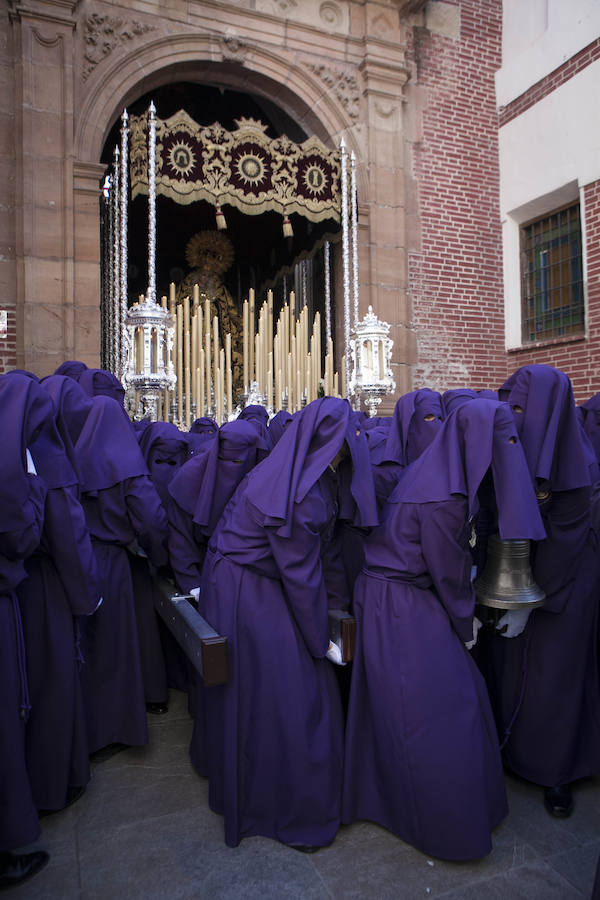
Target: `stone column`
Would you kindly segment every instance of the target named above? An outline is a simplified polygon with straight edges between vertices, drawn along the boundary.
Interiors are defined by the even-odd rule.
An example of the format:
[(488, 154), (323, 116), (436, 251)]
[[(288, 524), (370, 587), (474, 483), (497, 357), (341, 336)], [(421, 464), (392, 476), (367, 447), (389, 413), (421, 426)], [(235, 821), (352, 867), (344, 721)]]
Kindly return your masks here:
[(101, 185), (106, 171), (105, 164), (87, 163), (75, 161), (73, 174), (74, 232), (73, 248), (74, 260), (73, 330), (74, 357), (92, 366), (97, 366), (100, 349), (100, 306), (101, 292), (100, 273), (101, 269), (100, 204)]
[(14, 42), (15, 76), (15, 124), (14, 135), (16, 155), (15, 216), (17, 335), (17, 365), (29, 369), (41, 376), (51, 373), (62, 360), (73, 355), (75, 348), (75, 327), (73, 303), (73, 40), (76, 0), (28, 0), (27, 6), (11, 0), (9, 10)]
[[(404, 56), (404, 33), (396, 10), (367, 2), (363, 59), (360, 65), (363, 77), (363, 94), (368, 128), (369, 200), (360, 207), (361, 241), (368, 220), (368, 250), (361, 255), (361, 282), (378, 318), (391, 324), (390, 338), (394, 341), (393, 354), (393, 373), (399, 395), (412, 389), (411, 368), (416, 358), (416, 341), (410, 322), (411, 317), (407, 286), (407, 253), (405, 199), (403, 89), (408, 77)], [(383, 401), (382, 412), (388, 412), (394, 401), (390, 398)], [(366, 296), (361, 304), (361, 316), (366, 310)]]

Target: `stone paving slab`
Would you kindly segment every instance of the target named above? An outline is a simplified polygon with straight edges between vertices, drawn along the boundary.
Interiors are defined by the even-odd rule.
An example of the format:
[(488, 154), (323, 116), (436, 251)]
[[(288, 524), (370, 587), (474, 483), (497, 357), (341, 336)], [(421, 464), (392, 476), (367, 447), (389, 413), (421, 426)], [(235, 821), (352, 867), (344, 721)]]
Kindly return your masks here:
[(507, 775), (510, 815), (494, 832), (492, 854), (473, 863), (449, 863), (427, 857), (377, 825), (361, 821), (341, 828), (332, 846), (307, 856), (262, 837), (247, 838), (234, 850), (224, 844), (222, 819), (207, 808), (208, 782), (194, 774), (187, 753), (192, 728), (184, 694), (172, 691), (168, 715), (149, 718), (150, 741), (147, 747), (127, 749), (93, 766), (92, 782), (76, 806), (42, 820), (42, 836), (35, 846), (49, 850), (52, 860), (38, 877), (9, 894), (13, 900), (105, 900), (124, 897), (128, 900), (197, 900), (264, 900), (351, 900), (357, 898), (408, 900), (439, 898), (446, 900), (541, 900), (590, 899), (600, 847), (600, 778), (584, 780), (575, 787), (576, 808), (570, 820), (552, 819), (544, 810), (541, 789)]

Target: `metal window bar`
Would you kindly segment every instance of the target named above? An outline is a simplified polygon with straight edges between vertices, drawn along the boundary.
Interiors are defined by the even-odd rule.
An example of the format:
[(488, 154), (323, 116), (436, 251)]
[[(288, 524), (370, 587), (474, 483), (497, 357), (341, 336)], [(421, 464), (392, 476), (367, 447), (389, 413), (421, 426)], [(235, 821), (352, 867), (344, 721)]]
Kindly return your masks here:
[(521, 227), (522, 338), (524, 343), (583, 333), (583, 316), (583, 283), (579, 202)]

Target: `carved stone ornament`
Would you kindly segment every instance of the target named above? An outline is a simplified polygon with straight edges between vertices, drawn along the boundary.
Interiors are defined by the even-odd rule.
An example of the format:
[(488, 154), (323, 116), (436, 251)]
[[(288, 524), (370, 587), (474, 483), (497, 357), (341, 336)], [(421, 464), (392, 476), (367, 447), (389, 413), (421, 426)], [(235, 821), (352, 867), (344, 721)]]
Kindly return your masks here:
[(237, 62), (243, 62), (247, 52), (247, 48), (246, 44), (239, 36), (234, 33), (227, 33), (221, 37), (221, 46), (223, 57), (226, 60)]
[(93, 13), (86, 16), (84, 23), (84, 35), (85, 49), (83, 71), (82, 77), (85, 81), (97, 65), (119, 45), (130, 43), (134, 38), (150, 31), (155, 31), (157, 27), (137, 21), (126, 21), (117, 17)]
[(360, 110), (360, 104), (358, 80), (355, 76), (341, 69), (337, 69), (323, 64), (308, 64), (308, 68), (324, 82), (331, 89), (352, 120), (358, 119)]

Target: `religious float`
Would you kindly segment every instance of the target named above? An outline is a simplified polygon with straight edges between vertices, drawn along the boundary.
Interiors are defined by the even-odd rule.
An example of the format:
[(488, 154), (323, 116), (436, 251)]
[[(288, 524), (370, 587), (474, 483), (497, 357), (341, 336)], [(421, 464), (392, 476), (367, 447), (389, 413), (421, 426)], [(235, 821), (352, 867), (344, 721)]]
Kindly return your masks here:
[[(283, 408), (293, 413), (320, 395), (342, 396), (359, 409), (362, 401), (373, 416), (383, 396), (396, 390), (391, 371), (390, 326), (378, 320), (370, 306), (364, 319), (359, 321), (357, 192), (355, 155), (348, 154), (343, 138), (339, 150), (329, 150), (314, 136), (297, 145), (284, 136), (268, 138), (264, 124), (251, 119), (236, 119), (237, 129), (229, 132), (218, 123), (201, 127), (182, 110), (165, 120), (158, 119), (152, 102), (146, 116), (121, 115), (120, 143), (114, 147), (113, 164), (104, 184), (103, 199), (106, 226), (103, 257), (102, 336), (102, 366), (122, 379), (131, 417), (168, 420), (187, 430), (196, 417), (211, 416), (220, 424), (236, 417), (247, 403), (263, 403), (271, 415)], [(343, 303), (343, 352), (336, 352), (332, 322), (330, 240), (323, 240), (323, 323), (320, 310), (310, 313), (303, 281), (299, 292), (286, 290), (277, 308), (271, 288), (260, 303), (250, 287), (238, 310), (222, 279), (232, 260), (232, 247), (225, 233), (227, 206), (252, 216), (268, 210), (280, 214), (283, 238), (291, 238), (293, 212), (313, 222), (333, 220), (341, 231), (341, 275)], [(186, 244), (186, 259), (192, 271), (178, 286), (174, 282), (159, 299), (156, 285), (157, 227), (156, 196), (164, 196), (186, 206), (202, 199), (214, 206), (216, 228), (195, 233)], [(132, 302), (128, 294), (128, 201), (138, 196), (147, 196), (147, 289)]]

